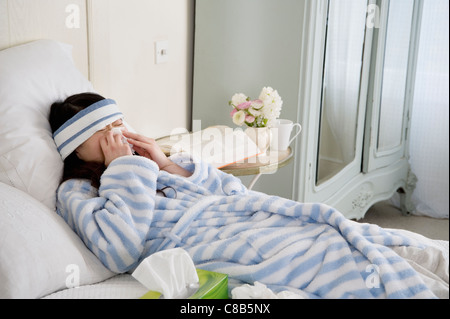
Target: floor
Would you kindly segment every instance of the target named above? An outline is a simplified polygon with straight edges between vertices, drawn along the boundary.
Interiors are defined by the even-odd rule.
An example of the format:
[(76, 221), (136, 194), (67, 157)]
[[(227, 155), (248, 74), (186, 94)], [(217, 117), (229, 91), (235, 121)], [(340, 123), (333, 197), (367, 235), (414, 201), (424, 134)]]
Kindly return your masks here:
[(388, 201), (375, 204), (366, 214), (365, 218), (358, 221), (365, 223), (373, 223), (385, 228), (395, 228), (404, 229), (415, 232), (432, 239), (443, 240), (449, 240), (449, 219), (436, 219), (428, 217), (418, 216), (403, 216), (400, 210)]

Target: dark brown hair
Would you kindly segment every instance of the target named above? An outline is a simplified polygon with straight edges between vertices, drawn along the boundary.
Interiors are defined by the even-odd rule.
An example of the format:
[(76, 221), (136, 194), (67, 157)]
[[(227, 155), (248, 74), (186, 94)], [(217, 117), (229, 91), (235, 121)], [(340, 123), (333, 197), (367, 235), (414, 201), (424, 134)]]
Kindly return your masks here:
[[(81, 93), (68, 97), (64, 102), (56, 102), (51, 105), (49, 119), (50, 125), (53, 133), (57, 130), (67, 121), (80, 111), (95, 103), (105, 99), (105, 98), (100, 95), (93, 93)], [(104, 164), (100, 163), (87, 162), (80, 160), (74, 150), (64, 161), (64, 166), (62, 182), (75, 178), (82, 178), (90, 180), (92, 186), (99, 188), (100, 184), (100, 178), (106, 168)]]

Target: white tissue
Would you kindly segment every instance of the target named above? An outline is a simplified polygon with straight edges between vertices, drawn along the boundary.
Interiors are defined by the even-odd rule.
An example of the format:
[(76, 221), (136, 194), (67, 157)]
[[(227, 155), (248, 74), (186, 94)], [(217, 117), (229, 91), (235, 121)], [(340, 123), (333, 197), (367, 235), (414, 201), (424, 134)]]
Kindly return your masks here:
[(112, 128), (111, 130), (114, 136), (118, 134), (120, 134), (122, 137), (122, 143), (124, 144), (128, 144), (130, 147), (133, 153), (134, 153), (133, 145), (129, 143), (128, 142), (126, 138), (124, 137), (122, 132), (123, 128), (115, 127), (116, 128)]
[(277, 294), (276, 294), (264, 284), (255, 281), (254, 285), (245, 284), (241, 286), (234, 288), (231, 292), (233, 299), (304, 299), (307, 297), (288, 291), (283, 291)]
[(183, 299), (188, 297), (192, 294), (192, 290), (198, 288), (199, 280), (195, 266), (191, 258), (186, 251), (180, 248), (176, 248), (155, 253), (143, 260), (132, 274), (132, 276), (145, 286), (148, 290), (160, 292), (164, 299)]
[(128, 143), (125, 137), (123, 137), (122, 130), (121, 128), (112, 128), (111, 130), (114, 136), (119, 134), (122, 135), (122, 142), (125, 143), (123, 144)]

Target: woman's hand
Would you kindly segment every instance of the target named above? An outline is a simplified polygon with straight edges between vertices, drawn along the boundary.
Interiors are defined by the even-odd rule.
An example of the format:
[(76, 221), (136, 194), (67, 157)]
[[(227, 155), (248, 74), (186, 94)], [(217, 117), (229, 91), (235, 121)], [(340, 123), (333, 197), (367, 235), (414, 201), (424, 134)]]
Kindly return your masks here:
[(164, 153), (154, 139), (146, 137), (145, 136), (127, 131), (123, 131), (123, 135), (127, 138), (129, 143), (133, 145), (133, 149), (140, 155), (144, 157), (148, 158), (154, 161), (158, 166), (160, 170), (164, 170), (170, 173), (188, 177), (192, 175), (190, 172), (184, 169), (171, 161)]
[(129, 145), (122, 142), (121, 134), (112, 135), (114, 134), (110, 131), (105, 134), (104, 138), (100, 138), (100, 145), (104, 155), (104, 162), (105, 166), (109, 166), (110, 163), (115, 159), (122, 156), (132, 155), (132, 153)]
[(159, 167), (161, 169), (172, 163), (163, 152), (157, 144), (155, 140), (151, 138), (145, 137), (145, 136), (127, 131), (123, 131), (123, 135), (128, 139), (129, 143), (133, 145), (133, 149), (140, 155), (144, 157), (148, 158), (154, 161)]

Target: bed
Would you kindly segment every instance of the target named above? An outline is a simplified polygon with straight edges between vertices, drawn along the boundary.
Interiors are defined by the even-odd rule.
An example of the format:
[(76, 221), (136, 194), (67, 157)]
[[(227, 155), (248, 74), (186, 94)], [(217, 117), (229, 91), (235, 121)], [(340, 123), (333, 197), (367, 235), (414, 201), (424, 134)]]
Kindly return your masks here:
[[(76, 93), (94, 91), (91, 83), (78, 71), (73, 62), (70, 45), (50, 40), (39, 40), (0, 51), (0, 284), (0, 298), (41, 298), (48, 299), (107, 298), (136, 299), (146, 293), (147, 289), (129, 274), (116, 274), (106, 269), (96, 256), (91, 253), (80, 239), (55, 211), (55, 196), (62, 170), (63, 164), (54, 144), (47, 118), (51, 103)], [(411, 232), (401, 231), (405, 236), (421, 242), (430, 248), (421, 251), (404, 247), (397, 248), (396, 253), (405, 258), (419, 274), (438, 298), (448, 298), (448, 242), (432, 240)], [(256, 284), (243, 286), (239, 294), (230, 293), (230, 297), (250, 297), (284, 296), (279, 294), (260, 294)]]

